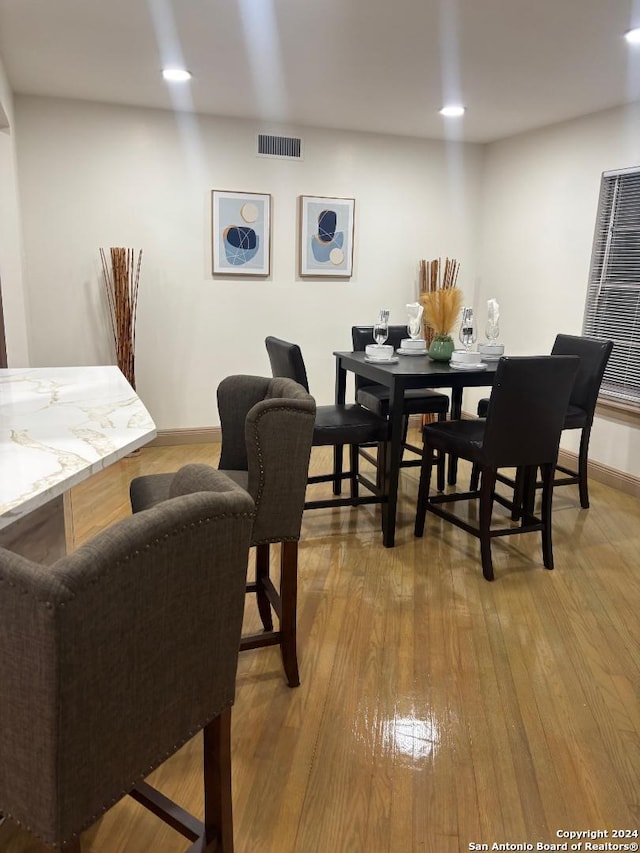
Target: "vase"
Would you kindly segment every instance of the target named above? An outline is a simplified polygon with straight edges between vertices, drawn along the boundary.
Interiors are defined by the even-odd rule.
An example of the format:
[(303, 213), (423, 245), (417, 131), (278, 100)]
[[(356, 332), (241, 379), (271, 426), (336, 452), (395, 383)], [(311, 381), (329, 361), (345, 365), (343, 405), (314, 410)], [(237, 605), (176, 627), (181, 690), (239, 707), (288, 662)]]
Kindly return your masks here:
[(435, 337), (428, 350), (428, 354), (431, 359), (437, 361), (449, 361), (454, 350), (454, 344), (453, 339), (449, 336)]

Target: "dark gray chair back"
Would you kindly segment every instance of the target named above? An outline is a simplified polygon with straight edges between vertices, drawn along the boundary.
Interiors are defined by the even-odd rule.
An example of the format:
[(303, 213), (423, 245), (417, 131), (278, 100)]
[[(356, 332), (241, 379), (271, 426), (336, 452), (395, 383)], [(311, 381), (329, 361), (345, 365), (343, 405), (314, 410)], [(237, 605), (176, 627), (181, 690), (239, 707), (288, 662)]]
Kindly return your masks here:
[(52, 847), (71, 840), (234, 701), (236, 671), (245, 593), (245, 573), (253, 516), (253, 501), (239, 490), (219, 494), (201, 493), (176, 498), (118, 523), (51, 567), (40, 565), (0, 548), (0, 809)]
[[(219, 385), (217, 394), (222, 436), (221, 456), (218, 470), (202, 464), (187, 465), (176, 474), (151, 474), (133, 479), (130, 489), (132, 509), (137, 512), (159, 503), (178, 493), (240, 489), (248, 493), (255, 502), (255, 516), (250, 543), (256, 547), (256, 580), (246, 586), (247, 591), (255, 592), (264, 630), (260, 635), (244, 635), (241, 641), (241, 651), (278, 643), (281, 647), (284, 667), (290, 687), (299, 685), (296, 646), (296, 602), (298, 550), (316, 411), (315, 401), (301, 385), (291, 379), (237, 375), (225, 378)], [(281, 542), (280, 594), (269, 577), (270, 543)], [(278, 614), (281, 630), (273, 631), (271, 608)]]
[(246, 472), (246, 478), (235, 477), (246, 488), (256, 503), (256, 515), (251, 544), (298, 539), (300, 534), (316, 410), (315, 400), (298, 382), (291, 379), (238, 375), (225, 378), (219, 385), (217, 394), (222, 436), (222, 447), (219, 469), (233, 476), (233, 472)]

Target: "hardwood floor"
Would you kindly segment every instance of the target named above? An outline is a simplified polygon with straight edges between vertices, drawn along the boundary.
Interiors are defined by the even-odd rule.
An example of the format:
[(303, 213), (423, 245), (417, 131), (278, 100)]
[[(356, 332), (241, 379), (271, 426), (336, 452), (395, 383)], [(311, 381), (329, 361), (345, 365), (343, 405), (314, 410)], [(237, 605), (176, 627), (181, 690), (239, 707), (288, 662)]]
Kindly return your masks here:
[[(495, 583), (482, 579), (478, 540), (429, 515), (424, 540), (412, 536), (418, 470), (404, 469), (396, 548), (382, 548), (378, 506), (306, 512), (300, 549), (298, 634), (301, 688), (287, 688), (276, 648), (241, 653), (233, 718), (234, 821), (236, 853), (411, 853), (443, 853), (484, 848), (472, 844), (562, 844), (561, 830), (608, 830), (640, 827), (640, 501), (592, 481), (590, 511), (579, 510), (576, 487), (557, 489), (554, 504), (554, 572), (544, 570), (538, 534), (494, 540)], [(77, 545), (128, 512), (128, 483), (138, 473), (175, 470), (186, 461), (217, 462), (216, 446), (148, 447), (74, 489), (72, 499)], [(104, 853), (181, 853), (189, 844), (126, 797), (83, 836), (84, 849)], [(195, 812), (201, 813), (201, 756), (197, 737), (152, 775), (152, 781)], [(8, 822), (0, 827), (0, 850), (15, 853), (39, 850), (37, 843)], [(254, 601), (247, 600), (245, 628), (258, 628)], [(314, 449), (314, 466), (329, 456)]]

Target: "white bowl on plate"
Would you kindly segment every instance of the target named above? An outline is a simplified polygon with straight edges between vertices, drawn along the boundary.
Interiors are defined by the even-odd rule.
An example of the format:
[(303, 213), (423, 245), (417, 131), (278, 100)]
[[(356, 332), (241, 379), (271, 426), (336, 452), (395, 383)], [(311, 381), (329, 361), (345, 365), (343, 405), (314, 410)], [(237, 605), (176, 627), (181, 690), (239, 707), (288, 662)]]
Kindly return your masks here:
[(390, 345), (384, 345), (372, 344), (365, 347), (365, 355), (369, 358), (381, 360), (390, 360), (394, 355), (394, 348)]
[(451, 362), (462, 364), (477, 364), (481, 363), (481, 353), (476, 351), (454, 350), (451, 356)]
[(481, 343), (477, 346), (479, 351), (482, 355), (493, 356), (498, 357), (503, 355), (505, 350), (504, 344), (490, 343)]
[(424, 339), (419, 338), (417, 339), (408, 338), (406, 339), (402, 339), (400, 343), (400, 349), (406, 351), (411, 350), (415, 350), (423, 352), (426, 351), (426, 343)]

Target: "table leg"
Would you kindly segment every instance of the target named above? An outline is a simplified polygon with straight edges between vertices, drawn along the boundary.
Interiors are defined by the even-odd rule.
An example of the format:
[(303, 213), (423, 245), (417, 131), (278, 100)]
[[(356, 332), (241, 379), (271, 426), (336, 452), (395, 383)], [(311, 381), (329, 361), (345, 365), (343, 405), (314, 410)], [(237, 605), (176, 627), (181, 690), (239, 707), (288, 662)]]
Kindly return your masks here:
[(382, 506), (383, 516), (383, 543), (385, 547), (393, 547), (395, 543), (395, 533), (397, 509), (400, 466), (403, 452), (404, 400), (404, 391), (392, 385), (390, 399), (390, 439), (386, 456), (385, 489), (387, 500)]
[(344, 405), (346, 397), (346, 370), (342, 367), (342, 362), (340, 358), (336, 358), (335, 394), (335, 403), (339, 405)]
[[(462, 406), (463, 388), (452, 388), (451, 405), (451, 420), (457, 420), (461, 418)], [(449, 485), (455, 485), (457, 480), (457, 470), (458, 458), (450, 453), (448, 467), (448, 479), (447, 481)]]
[[(333, 449), (333, 495), (340, 495), (342, 482), (344, 445), (335, 445)], [(346, 370), (341, 366), (341, 361), (337, 358), (336, 363), (335, 392), (335, 403), (339, 405), (344, 405), (346, 396)]]

